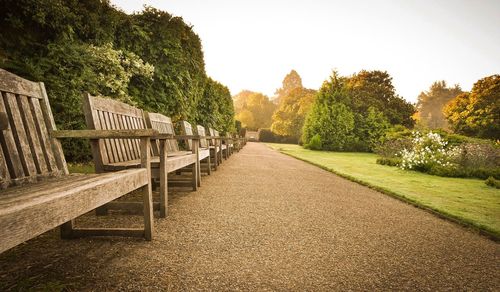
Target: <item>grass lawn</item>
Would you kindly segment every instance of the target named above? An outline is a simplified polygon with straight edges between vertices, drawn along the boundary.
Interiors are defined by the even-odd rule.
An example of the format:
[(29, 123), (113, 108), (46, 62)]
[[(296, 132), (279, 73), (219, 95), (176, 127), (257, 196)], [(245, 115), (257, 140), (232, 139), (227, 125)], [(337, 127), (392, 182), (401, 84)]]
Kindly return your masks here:
[(369, 153), (350, 153), (307, 150), (298, 145), (265, 143), (270, 147), (286, 154), (319, 166), (342, 176), (386, 193), (403, 199), (421, 207), (435, 211), (447, 217), (486, 232), (496, 238), (500, 240), (500, 190), (486, 185), (483, 180), (476, 179), (448, 178), (435, 176), (413, 171), (405, 171), (398, 168), (376, 164), (377, 155)]
[(93, 173), (95, 172), (93, 163), (68, 163), (68, 169), (70, 173), (84, 173), (86, 174)]

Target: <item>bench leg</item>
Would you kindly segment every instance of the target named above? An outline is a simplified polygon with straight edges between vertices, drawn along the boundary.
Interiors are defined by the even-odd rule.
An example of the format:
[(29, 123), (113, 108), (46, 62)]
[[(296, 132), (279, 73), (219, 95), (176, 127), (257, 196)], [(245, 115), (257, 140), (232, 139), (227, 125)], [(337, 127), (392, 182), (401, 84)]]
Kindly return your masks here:
[(160, 191), (159, 189), (160, 197), (160, 217), (164, 218), (165, 217), (167, 216), (168, 210), (168, 184), (167, 161), (167, 153), (165, 145), (165, 143), (160, 143), (160, 150), (162, 154), (161, 156), (160, 154)]
[(211, 175), (211, 162), (210, 153), (207, 158), (208, 169), (207, 173), (209, 174), (207, 175)]
[(99, 207), (95, 209), (97, 217), (98, 216), (103, 216), (108, 215), (108, 208), (106, 204), (104, 205)]
[(74, 222), (74, 220), (71, 220), (67, 222), (62, 224), (60, 227), (60, 234), (61, 238), (66, 239), (68, 239), (73, 238)]
[(195, 163), (193, 163), (192, 168), (192, 185), (193, 191), (197, 191), (198, 187), (198, 164), (199, 162)]
[[(144, 236), (147, 241), (152, 240), (154, 230), (153, 211), (152, 186), (151, 179), (148, 179), (148, 184), (142, 187), (143, 194), (144, 218)], [(147, 169), (148, 177), (151, 178), (151, 151), (150, 153), (151, 143), (149, 137), (141, 138), (141, 167), (145, 168)], [(164, 158), (166, 161), (166, 154)], [(166, 152), (165, 150), (162, 152)]]

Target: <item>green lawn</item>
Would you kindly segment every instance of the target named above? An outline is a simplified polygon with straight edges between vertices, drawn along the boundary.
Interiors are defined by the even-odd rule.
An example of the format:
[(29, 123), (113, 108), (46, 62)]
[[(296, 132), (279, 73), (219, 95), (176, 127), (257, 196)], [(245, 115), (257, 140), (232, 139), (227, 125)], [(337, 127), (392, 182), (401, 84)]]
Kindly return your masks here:
[(403, 199), (421, 207), (435, 211), (449, 218), (484, 231), (497, 239), (500, 239), (500, 190), (485, 185), (484, 180), (440, 177), (413, 171), (405, 171), (398, 168), (376, 164), (377, 155), (368, 153), (350, 153), (319, 151), (313, 151), (305, 149), (297, 145), (265, 143), (270, 147), (281, 152), (324, 168), (347, 178), (389, 194)]

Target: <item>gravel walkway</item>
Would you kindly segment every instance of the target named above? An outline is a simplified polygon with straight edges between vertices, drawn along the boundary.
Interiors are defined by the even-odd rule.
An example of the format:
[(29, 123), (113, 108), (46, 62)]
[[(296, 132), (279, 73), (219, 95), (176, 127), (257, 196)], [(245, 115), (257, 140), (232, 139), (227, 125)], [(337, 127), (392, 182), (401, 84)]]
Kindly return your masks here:
[[(112, 238), (69, 240), (59, 240), (56, 231), (52, 231), (0, 255), (0, 290), (28, 287), (79, 290), (210, 290), (214, 291), (231, 290), (325, 291), (344, 290), (500, 290), (500, 245), (448, 221), (308, 164), (271, 150), (262, 144), (250, 143), (239, 153), (235, 154), (210, 176), (203, 178), (202, 185), (198, 192), (176, 193), (170, 202), (168, 219), (156, 219), (156, 238), (151, 243), (136, 239)], [(122, 219), (140, 222), (139, 216), (112, 215)], [(96, 220), (94, 215), (81, 220)]]

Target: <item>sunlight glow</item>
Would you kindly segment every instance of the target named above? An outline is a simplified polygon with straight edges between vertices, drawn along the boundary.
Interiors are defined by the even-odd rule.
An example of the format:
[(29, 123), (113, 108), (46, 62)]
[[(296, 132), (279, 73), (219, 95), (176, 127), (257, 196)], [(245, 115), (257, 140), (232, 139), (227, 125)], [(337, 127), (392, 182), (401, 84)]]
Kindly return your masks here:
[(179, 16), (192, 25), (202, 41), (208, 74), (229, 87), (233, 95), (244, 89), (260, 92), (272, 96), (287, 73), (294, 68), (301, 76), (305, 87), (318, 89), (334, 68), (344, 75), (350, 75), (363, 69), (388, 71), (399, 95), (414, 103), (419, 93), (427, 89), (435, 80), (444, 80), (451, 84), (459, 84), (465, 90), (470, 90), (474, 82), (486, 76), (500, 73), (500, 1), (445, 0), (441, 1), (416, 0), (346, 1), (321, 0), (267, 1), (262, 0), (244, 1), (215, 0), (211, 1), (191, 0), (150, 1), (112, 0), (111, 3), (128, 13), (142, 10), (143, 5), (149, 5)]

